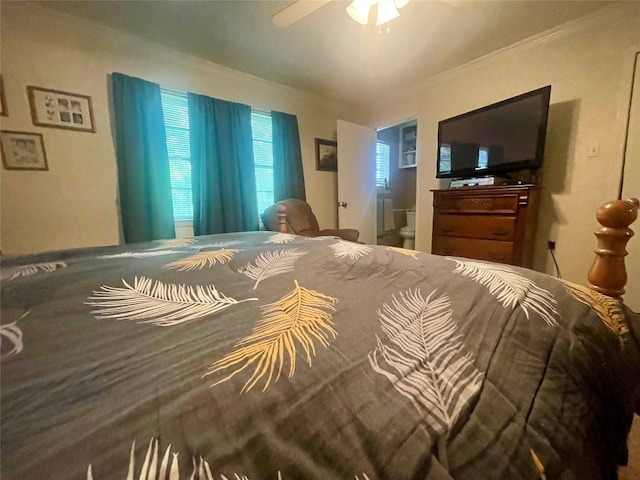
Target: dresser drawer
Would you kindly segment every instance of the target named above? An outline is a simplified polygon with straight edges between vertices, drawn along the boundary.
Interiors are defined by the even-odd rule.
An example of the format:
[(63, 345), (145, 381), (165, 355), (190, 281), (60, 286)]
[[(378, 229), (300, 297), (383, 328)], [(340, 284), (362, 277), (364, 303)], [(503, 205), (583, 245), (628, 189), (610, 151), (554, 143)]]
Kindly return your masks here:
[(515, 214), (518, 212), (519, 196), (517, 193), (498, 194), (486, 195), (458, 195), (445, 193), (438, 196), (438, 208), (440, 212), (481, 213), (511, 213)]
[(513, 241), (515, 235), (516, 217), (500, 216), (456, 215), (439, 215), (436, 222), (434, 234), (439, 235), (473, 238), (477, 238), (493, 240)]
[(434, 212), (432, 226), (432, 253), (436, 254), (469, 258), (522, 266), (531, 268), (532, 262), (540, 188), (534, 185), (520, 184), (512, 185), (490, 186), (434, 190)]
[(439, 236), (434, 237), (433, 252), (434, 254), (450, 256), (457, 256), (502, 263), (513, 264), (514, 243), (512, 242), (490, 240)]

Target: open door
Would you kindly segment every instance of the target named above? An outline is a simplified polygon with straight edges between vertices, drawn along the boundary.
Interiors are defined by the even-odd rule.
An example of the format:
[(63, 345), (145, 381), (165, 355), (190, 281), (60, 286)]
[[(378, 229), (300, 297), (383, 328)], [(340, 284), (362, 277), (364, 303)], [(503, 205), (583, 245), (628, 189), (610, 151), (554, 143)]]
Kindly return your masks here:
[(376, 159), (375, 155), (376, 135), (375, 129), (340, 120), (337, 121), (338, 162), (338, 228), (354, 228), (359, 230), (360, 234), (359, 241), (369, 244), (376, 244)]
[[(633, 197), (640, 198), (640, 52), (637, 52), (635, 60), (635, 68), (633, 79), (629, 121), (627, 129), (628, 134), (625, 152), (625, 157), (621, 198), (625, 199)], [(627, 293), (623, 297), (626, 305), (635, 311), (640, 311), (640, 268), (637, 267), (640, 254), (640, 222), (636, 221), (631, 227), (637, 238), (632, 238), (627, 247), (628, 255), (627, 268), (628, 280), (626, 289)]]
[(401, 122), (391, 124), (378, 128), (377, 133), (377, 224), (377, 244), (410, 249), (415, 249), (415, 218), (417, 171), (417, 118), (407, 118)]

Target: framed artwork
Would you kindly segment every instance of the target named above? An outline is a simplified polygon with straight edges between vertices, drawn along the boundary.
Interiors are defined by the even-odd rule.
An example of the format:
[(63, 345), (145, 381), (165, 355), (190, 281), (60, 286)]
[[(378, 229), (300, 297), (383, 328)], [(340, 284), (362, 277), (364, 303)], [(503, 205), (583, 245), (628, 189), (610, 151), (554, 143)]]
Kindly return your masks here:
[(8, 111), (6, 101), (5, 89), (4, 88), (2, 76), (0, 74), (0, 116), (8, 116)]
[(2, 152), (2, 156), (4, 167), (11, 170), (48, 170), (47, 162), (43, 138), (42, 134), (36, 133), (12, 131), (1, 130), (0, 133), (0, 145)]
[(316, 169), (326, 171), (337, 171), (337, 142), (334, 141), (316, 138), (315, 140), (316, 154)]
[(96, 133), (91, 100), (89, 96), (31, 86), (27, 87), (33, 125), (39, 126), (75, 130)]

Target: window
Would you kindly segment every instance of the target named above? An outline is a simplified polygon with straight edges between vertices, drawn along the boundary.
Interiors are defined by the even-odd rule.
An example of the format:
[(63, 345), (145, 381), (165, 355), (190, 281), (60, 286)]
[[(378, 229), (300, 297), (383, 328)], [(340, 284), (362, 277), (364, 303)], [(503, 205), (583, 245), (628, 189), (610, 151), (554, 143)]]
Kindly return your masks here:
[(489, 152), (489, 148), (487, 147), (479, 147), (477, 166), (476, 170), (488, 169), (488, 166)]
[(390, 161), (390, 146), (388, 143), (381, 141), (376, 141), (376, 186), (384, 189), (388, 189)]
[(252, 112), (251, 119), (255, 168), (257, 203), (258, 213), (261, 214), (268, 207), (274, 203), (274, 186), (273, 163), (272, 136), (272, 126), (270, 113)]
[(440, 154), (439, 173), (450, 173), (451, 169), (451, 146), (448, 144), (440, 144)]
[[(188, 106), (187, 95), (183, 93), (161, 90), (162, 102), (169, 160), (174, 216), (174, 221), (193, 221), (193, 207), (191, 177), (190, 144)], [(252, 112), (251, 117), (257, 196), (257, 208), (259, 213), (263, 212), (266, 208), (274, 203), (272, 133), (271, 117), (269, 113)]]
[(188, 104), (186, 94), (161, 90), (161, 94), (165, 126), (168, 155), (169, 159), (174, 217), (174, 221), (193, 221), (193, 209), (191, 175), (190, 146)]

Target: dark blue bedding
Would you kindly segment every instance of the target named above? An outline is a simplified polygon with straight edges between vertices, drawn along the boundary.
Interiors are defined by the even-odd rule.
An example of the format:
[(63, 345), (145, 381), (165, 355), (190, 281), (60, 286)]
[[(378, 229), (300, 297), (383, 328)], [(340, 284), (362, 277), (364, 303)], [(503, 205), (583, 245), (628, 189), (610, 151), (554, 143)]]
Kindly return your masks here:
[(542, 479), (592, 479), (615, 478), (616, 463), (624, 460), (626, 439), (640, 379), (640, 318), (614, 300), (548, 276), (520, 268), (383, 247), (349, 243), (333, 237), (307, 238), (267, 231), (198, 237), (190, 239), (2, 258), (1, 473), (3, 479), (316, 479)]

